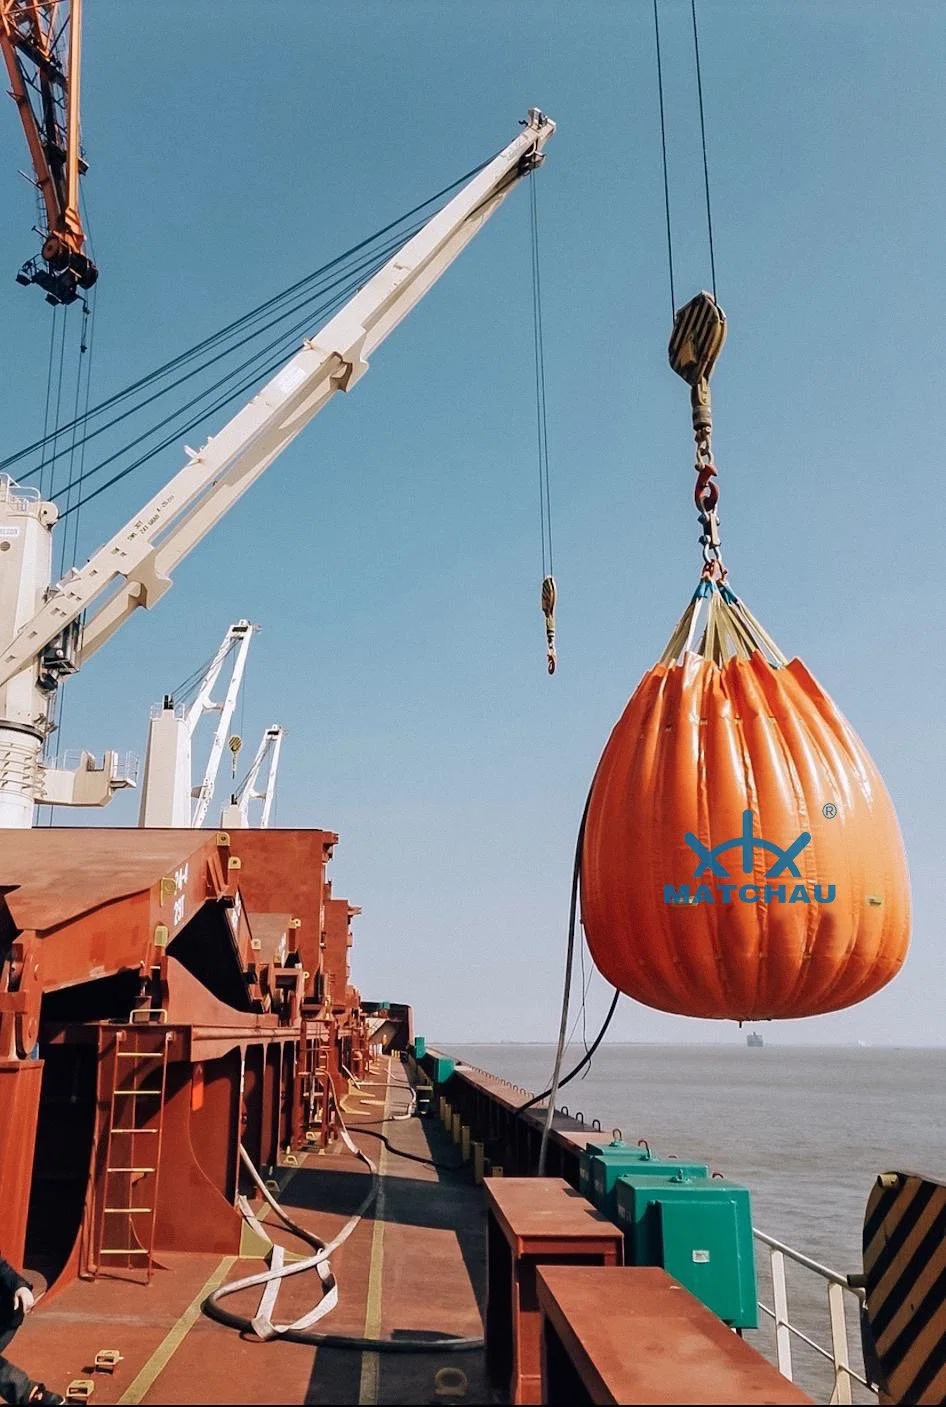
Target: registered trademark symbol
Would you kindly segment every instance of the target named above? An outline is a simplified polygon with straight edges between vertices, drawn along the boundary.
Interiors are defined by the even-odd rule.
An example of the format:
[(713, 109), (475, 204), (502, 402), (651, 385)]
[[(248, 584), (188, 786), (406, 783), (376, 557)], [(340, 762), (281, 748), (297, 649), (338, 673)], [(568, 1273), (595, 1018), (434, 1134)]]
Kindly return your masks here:
[(837, 817), (838, 813), (838, 809), (837, 805), (831, 802), (823, 804), (822, 811), (823, 816), (827, 819), (833, 819)]

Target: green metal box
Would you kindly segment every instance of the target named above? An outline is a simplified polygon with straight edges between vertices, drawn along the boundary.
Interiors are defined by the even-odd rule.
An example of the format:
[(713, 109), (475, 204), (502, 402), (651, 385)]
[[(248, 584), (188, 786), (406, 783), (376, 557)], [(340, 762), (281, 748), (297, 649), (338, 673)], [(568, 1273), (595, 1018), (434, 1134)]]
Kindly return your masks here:
[(661, 1266), (732, 1328), (758, 1328), (757, 1292), (749, 1190), (725, 1179), (683, 1176), (655, 1177), (632, 1172), (618, 1179), (616, 1190), (617, 1221), (625, 1232), (626, 1264)]
[(676, 1172), (691, 1177), (708, 1177), (710, 1169), (706, 1164), (656, 1157), (645, 1149), (628, 1149), (624, 1158), (614, 1152), (596, 1155), (590, 1159), (591, 1177), (590, 1191), (586, 1194), (599, 1211), (613, 1220), (617, 1219), (616, 1190), (619, 1179), (626, 1174), (638, 1174), (649, 1177), (672, 1177)]
[(414, 1058), (418, 1061), (422, 1059), (426, 1052), (426, 1039), (422, 1036), (414, 1036), (413, 1049)]
[(423, 1057), (418, 1061), (435, 1086), (445, 1084), (453, 1075), (455, 1068), (455, 1059), (436, 1054), (427, 1049)]
[(630, 1146), (620, 1139), (613, 1139), (606, 1143), (589, 1142), (581, 1151), (579, 1161), (579, 1191), (590, 1200), (592, 1195), (592, 1159), (597, 1157), (622, 1159), (630, 1164), (635, 1164), (648, 1156), (645, 1148)]

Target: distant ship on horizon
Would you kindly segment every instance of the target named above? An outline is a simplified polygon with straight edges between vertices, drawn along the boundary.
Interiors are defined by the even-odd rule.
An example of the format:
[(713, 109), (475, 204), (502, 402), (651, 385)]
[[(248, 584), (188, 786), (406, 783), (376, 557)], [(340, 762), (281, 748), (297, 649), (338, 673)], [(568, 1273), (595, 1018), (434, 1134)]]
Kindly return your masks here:
[(746, 1045), (750, 1048), (761, 1048), (765, 1045), (761, 1034), (757, 1032), (748, 1032), (746, 1039)]

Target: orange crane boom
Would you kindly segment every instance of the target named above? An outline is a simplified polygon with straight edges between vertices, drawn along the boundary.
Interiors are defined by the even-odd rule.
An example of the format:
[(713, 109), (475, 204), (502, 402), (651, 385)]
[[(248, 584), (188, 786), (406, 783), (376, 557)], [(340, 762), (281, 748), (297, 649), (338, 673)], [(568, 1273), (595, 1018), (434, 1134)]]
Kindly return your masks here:
[(43, 209), (41, 257), (28, 260), (16, 277), (23, 286), (35, 283), (46, 291), (48, 303), (71, 303), (78, 297), (78, 289), (89, 289), (99, 276), (97, 268), (85, 250), (87, 239), (79, 210), (79, 176), (87, 169), (80, 153), (79, 108), (82, 0), (0, 0), (0, 44), (14, 99), (24, 128)]

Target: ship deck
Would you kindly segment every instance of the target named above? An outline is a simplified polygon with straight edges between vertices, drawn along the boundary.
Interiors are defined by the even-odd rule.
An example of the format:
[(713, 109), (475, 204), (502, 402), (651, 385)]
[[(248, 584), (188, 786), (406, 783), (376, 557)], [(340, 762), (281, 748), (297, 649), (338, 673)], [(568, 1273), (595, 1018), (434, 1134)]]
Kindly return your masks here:
[[(71, 1284), (45, 1304), (41, 1301), (6, 1352), (33, 1377), (62, 1392), (76, 1378), (94, 1379), (93, 1403), (413, 1403), (439, 1400), (444, 1391), (479, 1403), (497, 1400), (488, 1386), (482, 1350), (381, 1353), (246, 1338), (202, 1314), (201, 1303), (216, 1286), (265, 1269), (263, 1260), (160, 1253), (149, 1285), (140, 1273), (115, 1271)], [(485, 1226), (482, 1189), (472, 1184), (469, 1171), (446, 1171), (459, 1157), (436, 1121), (392, 1118), (407, 1105), (407, 1082), (399, 1060), (380, 1061), (370, 1081), (345, 1100), (345, 1113), (354, 1142), (377, 1163), (381, 1179), (378, 1199), (331, 1261), (339, 1286), (339, 1305), (314, 1328), (318, 1331), (375, 1338), (481, 1336), (485, 1277)], [(299, 1167), (278, 1170), (279, 1200), (295, 1221), (329, 1241), (362, 1203), (370, 1184), (365, 1165), (339, 1143), (325, 1153), (311, 1151), (299, 1157)], [(321, 1293), (314, 1271), (284, 1280), (273, 1319), (284, 1324), (311, 1310)], [(258, 1199), (253, 1205), (268, 1235), (295, 1256), (312, 1253)], [(396, 1156), (368, 1132), (389, 1115), (384, 1131), (396, 1149), (446, 1165), (442, 1169)], [(225, 1307), (250, 1318), (258, 1310), (260, 1289), (229, 1296)], [(113, 1374), (90, 1372), (97, 1351), (117, 1349), (123, 1357)]]

